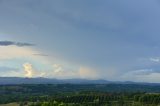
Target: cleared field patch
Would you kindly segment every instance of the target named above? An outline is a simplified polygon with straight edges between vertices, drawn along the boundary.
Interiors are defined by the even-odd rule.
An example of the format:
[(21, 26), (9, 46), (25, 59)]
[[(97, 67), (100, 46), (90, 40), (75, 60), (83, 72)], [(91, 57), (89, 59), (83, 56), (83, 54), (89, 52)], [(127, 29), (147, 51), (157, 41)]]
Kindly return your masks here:
[(19, 104), (17, 103), (11, 103), (7, 104), (0, 104), (0, 106), (19, 106)]

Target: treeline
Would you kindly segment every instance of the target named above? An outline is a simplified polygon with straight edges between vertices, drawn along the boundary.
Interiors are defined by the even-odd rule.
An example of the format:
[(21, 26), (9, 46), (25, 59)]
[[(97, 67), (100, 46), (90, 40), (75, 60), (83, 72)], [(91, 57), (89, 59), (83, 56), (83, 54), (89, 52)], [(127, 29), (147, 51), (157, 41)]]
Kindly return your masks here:
[(87, 95), (66, 96), (68, 97), (57, 98), (52, 100), (42, 102), (42, 101), (35, 102), (29, 105), (32, 106), (156, 106), (160, 105), (160, 94), (140, 94), (142, 93), (130, 94), (122, 93), (120, 94), (109, 94), (99, 95), (99, 94), (91, 95), (85, 94)]
[(134, 97), (134, 101), (139, 102), (145, 104), (152, 104), (156, 105), (160, 104), (160, 94), (145, 94), (141, 95), (135, 95)]
[(109, 92), (143, 92), (156, 93), (154, 92), (160, 93), (160, 85), (156, 84), (154, 85), (148, 84), (27, 84), (23, 84), (21, 85), (0, 85), (0, 94), (20, 93), (27, 94), (25, 93), (36, 94), (47, 94), (47, 95), (51, 94), (55, 94), (63, 92), (69, 92), (86, 91), (92, 91)]
[[(82, 85), (62, 84), (59, 85), (55, 84), (40, 84), (36, 85), (6, 85), (0, 86), (0, 104), (5, 104), (13, 102), (16, 102), (21, 104), (21, 106), (24, 106), (25, 103), (29, 103), (29, 105), (34, 106), (86, 106), (156, 106), (160, 105), (160, 94), (158, 91), (158, 87), (160, 91), (160, 89), (158, 85), (154, 86), (140, 85), (134, 85), (136, 84), (130, 85), (111, 84), (103, 85), (105, 84), (92, 85), (94, 84), (86, 85)], [(142, 88), (145, 87), (147, 88)]]

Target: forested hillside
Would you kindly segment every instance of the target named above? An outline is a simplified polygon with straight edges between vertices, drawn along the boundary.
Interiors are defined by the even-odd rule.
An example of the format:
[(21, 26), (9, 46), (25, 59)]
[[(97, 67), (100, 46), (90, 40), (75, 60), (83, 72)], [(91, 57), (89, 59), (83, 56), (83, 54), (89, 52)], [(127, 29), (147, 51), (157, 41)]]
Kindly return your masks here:
[(159, 103), (160, 105), (160, 87), (159, 85), (155, 85), (125, 84), (88, 84), (90, 85), (84, 84), (83, 85), (77, 84), (38, 84), (27, 85), (24, 84), (20, 85), (4, 85), (0, 86), (0, 96), (1, 94), (0, 100), (0, 104), (15, 103), (15, 102), (21, 105), (22, 106), (70, 106), (158, 106)]

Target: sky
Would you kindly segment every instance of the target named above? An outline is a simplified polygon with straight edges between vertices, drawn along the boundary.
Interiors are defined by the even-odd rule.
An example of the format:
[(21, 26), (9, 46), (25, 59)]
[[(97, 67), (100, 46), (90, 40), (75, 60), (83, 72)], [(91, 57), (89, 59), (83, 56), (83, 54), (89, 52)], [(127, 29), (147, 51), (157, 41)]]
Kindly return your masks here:
[(160, 83), (160, 19), (160, 0), (0, 0), (0, 77), (40, 77), (62, 79), (71, 79), (75, 78), (90, 79), (103, 79), (113, 81), (125, 81), (148, 82), (153, 82)]

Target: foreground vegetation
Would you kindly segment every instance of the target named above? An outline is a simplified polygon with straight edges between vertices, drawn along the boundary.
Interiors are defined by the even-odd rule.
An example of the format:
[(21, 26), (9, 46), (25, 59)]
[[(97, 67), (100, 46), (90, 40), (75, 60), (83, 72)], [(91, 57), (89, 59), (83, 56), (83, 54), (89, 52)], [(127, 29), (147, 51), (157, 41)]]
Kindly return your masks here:
[(121, 93), (122, 94), (99, 94), (96, 93), (92, 94), (87, 94), (72, 96), (53, 99), (53, 98), (49, 100), (41, 102), (36, 102), (31, 104), (30, 106), (156, 106), (160, 105), (160, 94), (139, 94), (141, 93), (133, 94), (128, 94), (130, 93), (125, 94)]
[[(126, 84), (110, 84), (102, 85), (104, 84), (94, 85), (78, 85), (66, 84), (56, 85), (52, 84), (52, 85), (48, 84), (44, 84), (42, 85), (1, 85), (0, 88), (0, 96), (1, 94), (0, 100), (0, 104), (14, 103), (15, 106), (19, 106), (15, 103), (17, 103), (21, 106), (156, 106), (160, 105), (160, 92), (159, 85), (146, 85)], [(2, 105), (5, 106), (12, 106), (9, 104), (7, 105)]]

